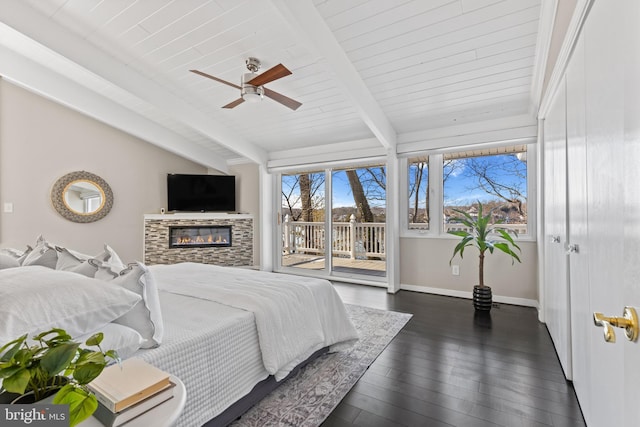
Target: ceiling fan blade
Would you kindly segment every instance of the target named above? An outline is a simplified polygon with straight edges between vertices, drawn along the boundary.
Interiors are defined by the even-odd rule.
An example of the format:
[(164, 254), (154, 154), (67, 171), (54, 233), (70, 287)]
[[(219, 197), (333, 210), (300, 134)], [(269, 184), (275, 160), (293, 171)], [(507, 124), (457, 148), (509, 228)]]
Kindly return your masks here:
[(245, 82), (254, 86), (261, 86), (268, 83), (291, 74), (293, 73), (282, 64), (278, 64), (247, 82)]
[(219, 82), (228, 85), (237, 89), (241, 89), (241, 87), (237, 85), (227, 81), (218, 78), (198, 70), (188, 70), (194, 73), (202, 76)]
[(274, 100), (295, 111), (303, 104), (279, 93), (266, 88), (264, 88), (264, 95)]
[(235, 107), (239, 105), (244, 102), (244, 98), (240, 98), (222, 107), (223, 108), (230, 109)]

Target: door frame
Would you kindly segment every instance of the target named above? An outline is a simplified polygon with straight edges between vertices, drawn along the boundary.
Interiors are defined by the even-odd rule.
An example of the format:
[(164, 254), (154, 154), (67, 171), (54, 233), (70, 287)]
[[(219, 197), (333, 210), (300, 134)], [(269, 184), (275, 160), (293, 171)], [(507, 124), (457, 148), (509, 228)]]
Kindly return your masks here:
[[(317, 277), (326, 279), (387, 288), (388, 292), (393, 293), (397, 292), (400, 288), (399, 272), (397, 268), (399, 261), (399, 207), (398, 197), (399, 175), (398, 159), (394, 152), (384, 157), (376, 157), (346, 160), (316, 164), (308, 164), (275, 168), (269, 171), (273, 174), (275, 191), (273, 197), (276, 215), (273, 221), (273, 247), (274, 251), (273, 262), (273, 271), (311, 277)], [(333, 169), (342, 169), (346, 167), (358, 168), (371, 163), (377, 163), (385, 166), (387, 171), (385, 236), (386, 240), (386, 277), (377, 278), (363, 274), (352, 274), (335, 272), (332, 268), (331, 243), (332, 233), (332, 221), (330, 215), (325, 214), (325, 229), (330, 231), (325, 233), (325, 267), (321, 270), (307, 270), (288, 267), (282, 265), (282, 215), (281, 208), (282, 174), (297, 174), (314, 171), (316, 172), (325, 171), (325, 209), (330, 211), (332, 207), (332, 184), (331, 177)]]

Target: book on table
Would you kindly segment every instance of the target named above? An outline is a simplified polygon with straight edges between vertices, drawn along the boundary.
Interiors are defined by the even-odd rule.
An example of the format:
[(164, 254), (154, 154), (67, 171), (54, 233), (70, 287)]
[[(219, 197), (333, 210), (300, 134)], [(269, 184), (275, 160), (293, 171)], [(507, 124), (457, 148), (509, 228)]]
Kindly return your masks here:
[(112, 412), (119, 412), (165, 389), (170, 383), (170, 374), (161, 370), (139, 358), (125, 359), (121, 364), (114, 364), (104, 369), (102, 373), (87, 386), (95, 395), (98, 401)]
[(98, 419), (104, 425), (108, 427), (118, 427), (156, 407), (173, 397), (175, 384), (170, 382), (164, 389), (129, 407), (119, 412), (113, 412), (106, 407), (99, 401), (98, 406), (92, 416)]

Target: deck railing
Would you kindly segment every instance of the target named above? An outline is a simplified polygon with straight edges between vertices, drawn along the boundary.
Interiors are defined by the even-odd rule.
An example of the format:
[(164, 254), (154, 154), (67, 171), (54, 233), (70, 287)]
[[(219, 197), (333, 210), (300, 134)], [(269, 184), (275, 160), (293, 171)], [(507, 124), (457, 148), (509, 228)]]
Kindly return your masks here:
[[(355, 215), (351, 215), (350, 222), (334, 222), (332, 237), (332, 254), (344, 256), (353, 259), (362, 259), (377, 258), (382, 259), (386, 258), (385, 246), (386, 231), (384, 223), (356, 223)], [(325, 223), (315, 222), (291, 221), (287, 214), (283, 224), (283, 251), (287, 254), (297, 253), (320, 254), (325, 252)]]
[[(332, 254), (357, 259), (386, 259), (386, 232), (385, 223), (356, 223), (355, 215), (351, 215), (350, 222), (334, 222), (332, 236)], [(306, 254), (325, 254), (325, 223), (318, 222), (291, 221), (287, 214), (283, 224), (283, 250), (285, 254), (301, 253)], [(503, 224), (499, 226), (515, 231), (519, 234), (525, 234), (527, 230), (527, 224)], [(445, 231), (462, 230), (469, 229), (461, 223), (447, 223), (444, 227)]]
[[(516, 223), (514, 224), (507, 224), (503, 223), (498, 226), (501, 228), (507, 229), (515, 232), (519, 235), (526, 234), (527, 232), (527, 224)], [(445, 232), (452, 231), (470, 231), (470, 228), (465, 226), (464, 224), (458, 223), (445, 223)]]

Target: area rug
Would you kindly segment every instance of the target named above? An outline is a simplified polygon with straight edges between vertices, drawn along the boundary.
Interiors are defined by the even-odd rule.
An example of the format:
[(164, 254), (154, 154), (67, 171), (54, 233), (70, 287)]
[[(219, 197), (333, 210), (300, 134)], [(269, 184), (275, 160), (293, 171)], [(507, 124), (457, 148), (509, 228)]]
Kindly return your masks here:
[(315, 427), (320, 425), (330, 414), (378, 356), (413, 315), (346, 304), (346, 308), (359, 335), (360, 339), (348, 349), (335, 353), (324, 355), (307, 365), (295, 376), (288, 380), (232, 424), (233, 427), (293, 426), (298, 427)]

